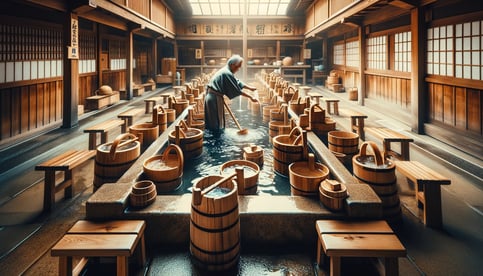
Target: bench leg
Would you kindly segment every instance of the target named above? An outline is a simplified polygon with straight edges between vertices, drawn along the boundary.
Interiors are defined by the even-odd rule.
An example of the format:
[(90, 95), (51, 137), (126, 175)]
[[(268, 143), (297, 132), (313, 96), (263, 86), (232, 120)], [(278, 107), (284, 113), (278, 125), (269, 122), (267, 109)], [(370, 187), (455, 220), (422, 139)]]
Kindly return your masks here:
[(129, 269), (128, 268), (128, 258), (125, 256), (117, 256), (117, 276), (128, 276)]
[(324, 265), (325, 261), (325, 257), (326, 257), (323, 250), (322, 243), (319, 236), (317, 243), (317, 260), (316, 258), (317, 264), (320, 268), (321, 267)]
[(107, 143), (108, 139), (108, 132), (105, 132), (101, 133), (101, 144)]
[(51, 211), (52, 207), (55, 203), (55, 171), (51, 170), (47, 170), (49, 171), (45, 171), (44, 188), (44, 195), (43, 210), (46, 211)]
[(89, 150), (93, 150), (96, 149), (97, 145), (97, 133), (92, 132), (90, 133), (89, 134)]
[[(64, 197), (67, 198), (72, 198), (73, 196), (73, 181), (74, 177), (73, 174), (73, 170), (68, 170), (64, 172), (65, 176), (64, 177), (64, 181), (65, 183), (69, 183), (65, 189), (64, 190)], [(55, 195), (54, 196), (55, 198)]]
[(140, 266), (143, 268), (146, 262), (145, 245), (145, 241), (144, 234), (143, 234), (140, 239), (140, 243), (138, 246), (138, 261)]
[(441, 198), (441, 192), (440, 185), (436, 185), (432, 183), (433, 185), (423, 185), (424, 196), (425, 200), (423, 208), (424, 222), (426, 226), (437, 228), (442, 228), (442, 221)]
[(326, 102), (326, 109), (328, 114), (332, 114), (331, 110), (331, 106), (330, 102)]
[(59, 265), (58, 270), (59, 268), (58, 275), (61, 276), (68, 276), (72, 275), (72, 257), (64, 256), (60, 256), (59, 259)]
[(401, 156), (402, 160), (409, 161), (410, 159), (410, 153), (409, 146), (409, 142), (405, 141), (401, 142)]
[(385, 270), (385, 275), (388, 276), (395, 276), (399, 275), (398, 260), (398, 258), (396, 257), (386, 257), (384, 258), (385, 266), (384, 264)]
[(341, 275), (341, 257), (336, 256), (332, 256), (331, 258), (330, 256), (330, 275), (333, 276), (337, 276)]
[(364, 125), (364, 118), (358, 118), (358, 124), (357, 129), (358, 127), (358, 133), (361, 139), (364, 140), (365, 140)]
[(338, 102), (335, 102), (334, 105), (334, 113), (335, 115), (339, 115), (338, 104)]

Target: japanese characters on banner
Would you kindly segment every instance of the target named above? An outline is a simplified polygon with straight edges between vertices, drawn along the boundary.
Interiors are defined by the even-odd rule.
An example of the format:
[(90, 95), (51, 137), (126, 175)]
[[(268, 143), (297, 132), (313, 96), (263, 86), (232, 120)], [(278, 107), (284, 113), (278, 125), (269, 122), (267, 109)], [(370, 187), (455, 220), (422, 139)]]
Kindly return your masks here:
[(79, 31), (78, 20), (75, 18), (71, 18), (71, 22), (70, 26), (71, 30), (70, 31), (71, 35), (70, 44), (68, 47), (68, 58), (71, 59), (77, 59), (79, 58), (78, 47), (78, 35)]
[[(242, 24), (189, 24), (185, 30), (187, 35), (242, 35)], [(270, 24), (258, 23), (248, 24), (247, 31), (248, 35), (256, 36), (275, 35), (294, 35), (295, 32), (293, 23), (278, 23)]]

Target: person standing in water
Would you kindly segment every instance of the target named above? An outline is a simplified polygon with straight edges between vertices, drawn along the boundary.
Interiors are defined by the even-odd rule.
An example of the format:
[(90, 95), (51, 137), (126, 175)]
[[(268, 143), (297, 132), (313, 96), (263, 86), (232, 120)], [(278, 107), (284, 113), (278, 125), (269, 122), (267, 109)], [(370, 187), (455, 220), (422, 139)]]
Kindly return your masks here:
[(241, 90), (245, 88), (255, 92), (256, 87), (248, 85), (236, 78), (234, 74), (241, 68), (244, 59), (238, 55), (233, 55), (227, 62), (226, 66), (225, 66), (216, 72), (209, 82), (207, 86), (204, 104), (205, 122), (205, 128), (211, 130), (218, 130), (225, 127), (224, 104), (224, 100), (223, 96), (227, 96), (230, 100), (241, 95), (247, 97), (253, 102), (259, 101), (253, 96)]

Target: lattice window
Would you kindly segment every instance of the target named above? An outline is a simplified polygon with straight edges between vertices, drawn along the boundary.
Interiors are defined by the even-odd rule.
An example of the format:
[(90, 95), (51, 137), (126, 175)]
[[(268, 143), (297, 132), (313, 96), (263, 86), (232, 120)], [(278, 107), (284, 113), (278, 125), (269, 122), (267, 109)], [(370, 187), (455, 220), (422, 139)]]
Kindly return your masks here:
[(96, 39), (95, 34), (91, 33), (86, 33), (81, 30), (79, 34), (79, 61), (78, 65), (80, 74), (87, 73), (91, 73), (96, 72)]
[(334, 44), (333, 52), (334, 50), (334, 62), (332, 63), (339, 65), (344, 65), (344, 46), (343, 42), (338, 42), (340, 43)]
[(62, 44), (62, 29), (57, 27), (18, 25), (0, 24), (0, 83), (6, 83), (55, 77), (60, 77), (63, 75), (62, 60), (63, 51)]
[(436, 27), (428, 29), (427, 48), (427, 68), (428, 74), (431, 74), (447, 76), (454, 76), (453, 67), (453, 25), (446, 26)]
[(387, 69), (387, 36), (382, 36), (372, 37), (367, 39), (367, 69), (378, 69), (383, 70)]
[[(109, 49), (110, 69), (113, 70), (121, 70), (126, 69), (126, 53), (125, 42), (120, 40), (109, 40)], [(135, 62), (132, 67), (135, 68)]]
[(360, 60), (359, 49), (359, 45), (358, 41), (349, 41), (351, 42), (346, 42), (345, 46), (346, 60), (346, 65), (348, 66), (355, 67), (359, 67)]
[(394, 70), (397, 71), (407, 72), (411, 72), (411, 32), (409, 31), (395, 34), (394, 61)]
[(478, 21), (468, 22), (461, 24), (455, 24), (455, 77), (460, 78), (479, 80), (483, 80), (483, 57), (482, 53), (483, 47), (483, 21)]

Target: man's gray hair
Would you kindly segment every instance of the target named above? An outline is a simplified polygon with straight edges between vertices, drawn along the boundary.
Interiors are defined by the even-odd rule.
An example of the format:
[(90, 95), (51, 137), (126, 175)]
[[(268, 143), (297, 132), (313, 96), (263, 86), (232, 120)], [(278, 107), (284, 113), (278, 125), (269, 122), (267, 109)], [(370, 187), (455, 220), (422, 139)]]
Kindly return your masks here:
[(231, 56), (227, 62), (228, 66), (232, 65), (233, 63), (233, 65), (240, 64), (242, 61), (243, 63), (243, 58), (239, 55), (235, 55)]

